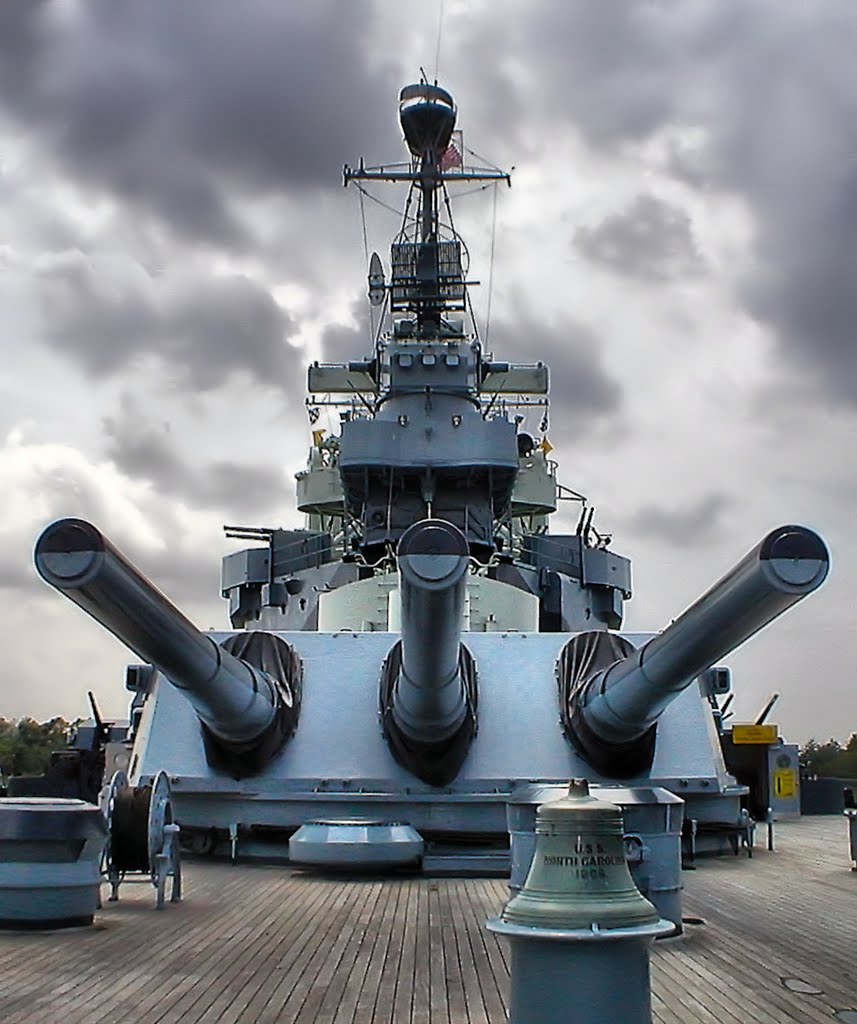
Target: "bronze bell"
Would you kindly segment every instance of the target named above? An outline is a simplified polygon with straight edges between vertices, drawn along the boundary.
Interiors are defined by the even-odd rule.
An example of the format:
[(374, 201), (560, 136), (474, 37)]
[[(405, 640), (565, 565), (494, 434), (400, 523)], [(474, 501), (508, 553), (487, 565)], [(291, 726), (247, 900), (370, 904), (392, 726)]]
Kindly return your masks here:
[(651, 903), (642, 896), (632, 881), (625, 857), (621, 814), (615, 805), (590, 797), (587, 780), (577, 779), (570, 783), (568, 795), (560, 800), (538, 806), (535, 830), (536, 842), (532, 863), (522, 890), (507, 903), (501, 919), (511, 924), (554, 930), (613, 930), (656, 924), (660, 916)]

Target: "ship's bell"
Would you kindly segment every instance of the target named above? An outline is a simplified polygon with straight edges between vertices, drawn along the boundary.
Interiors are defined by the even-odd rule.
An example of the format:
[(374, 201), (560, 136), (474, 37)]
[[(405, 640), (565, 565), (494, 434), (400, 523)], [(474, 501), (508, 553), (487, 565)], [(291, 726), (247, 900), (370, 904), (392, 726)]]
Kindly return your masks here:
[(536, 844), (531, 866), (522, 890), (507, 903), (501, 919), (510, 924), (561, 931), (576, 930), (606, 931), (656, 924), (660, 915), (634, 885), (625, 859), (621, 813), (615, 805), (590, 797), (587, 780), (578, 779), (571, 782), (567, 796), (560, 800), (543, 804), (538, 807), (535, 830)]

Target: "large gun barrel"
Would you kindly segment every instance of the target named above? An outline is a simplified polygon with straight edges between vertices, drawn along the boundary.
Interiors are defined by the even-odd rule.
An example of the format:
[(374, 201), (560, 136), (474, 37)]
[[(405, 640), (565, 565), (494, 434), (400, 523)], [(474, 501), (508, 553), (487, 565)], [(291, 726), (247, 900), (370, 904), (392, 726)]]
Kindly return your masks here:
[(34, 557), (36, 568), (42, 578), (89, 614), (143, 659), (153, 665), (181, 690), (214, 740), (238, 752), (261, 744), (269, 747), (274, 733), (284, 740), (295, 726), (284, 726), (281, 715), (285, 709), (296, 715), (297, 709), (290, 680), (284, 680), (234, 655), (200, 631), (93, 525), (81, 519), (64, 519), (47, 526), (36, 543)]
[(823, 583), (829, 569), (829, 556), (824, 542), (813, 530), (788, 524), (772, 531), (717, 583), (659, 635), (617, 661), (580, 680), (571, 695), (569, 729), (592, 763), (607, 772), (616, 752), (630, 755), (628, 775), (633, 772), (635, 753), (654, 745), (654, 725), (669, 703), (698, 676)]
[(395, 756), (420, 778), (440, 786), (454, 778), (466, 753), (476, 725), (475, 664), (460, 639), (470, 549), (463, 533), (455, 526), (443, 520), (426, 519), (413, 525), (402, 536), (397, 547), (401, 612), (401, 640), (386, 661), (382, 677), (382, 708), (387, 736)]

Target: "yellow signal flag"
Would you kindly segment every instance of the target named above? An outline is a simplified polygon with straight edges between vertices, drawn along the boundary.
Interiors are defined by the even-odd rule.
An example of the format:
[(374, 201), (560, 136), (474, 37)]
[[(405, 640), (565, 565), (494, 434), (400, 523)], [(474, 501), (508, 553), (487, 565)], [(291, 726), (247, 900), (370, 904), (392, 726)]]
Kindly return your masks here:
[(322, 439), (327, 430), (320, 428), (312, 431), (313, 443), (314, 447), (318, 448), (321, 444)]
[(545, 456), (547, 456), (550, 452), (554, 450), (554, 446), (550, 443), (546, 435), (539, 446)]

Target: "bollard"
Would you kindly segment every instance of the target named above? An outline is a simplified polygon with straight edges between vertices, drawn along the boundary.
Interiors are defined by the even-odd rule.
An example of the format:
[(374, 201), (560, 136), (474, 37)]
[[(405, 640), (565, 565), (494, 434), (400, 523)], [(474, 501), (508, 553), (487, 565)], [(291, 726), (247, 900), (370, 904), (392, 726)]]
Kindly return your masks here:
[(0, 798), (0, 928), (40, 929), (91, 925), (99, 902), (101, 880), (99, 861), (106, 841), (106, 826), (99, 808), (80, 800), (44, 797)]
[(652, 1024), (648, 950), (654, 938), (674, 931), (673, 922), (664, 920), (633, 884), (624, 855), (622, 819), (617, 806), (590, 797), (587, 781), (582, 779), (571, 782), (567, 798), (539, 806), (536, 823), (536, 847), (531, 867), (521, 891), (507, 903), (500, 917), (486, 922), (489, 930), (506, 938), (511, 947), (509, 1024), (616, 1024)]
[(844, 813), (848, 821), (849, 845), (849, 855), (851, 862), (851, 871), (857, 871), (857, 809), (846, 809)]

